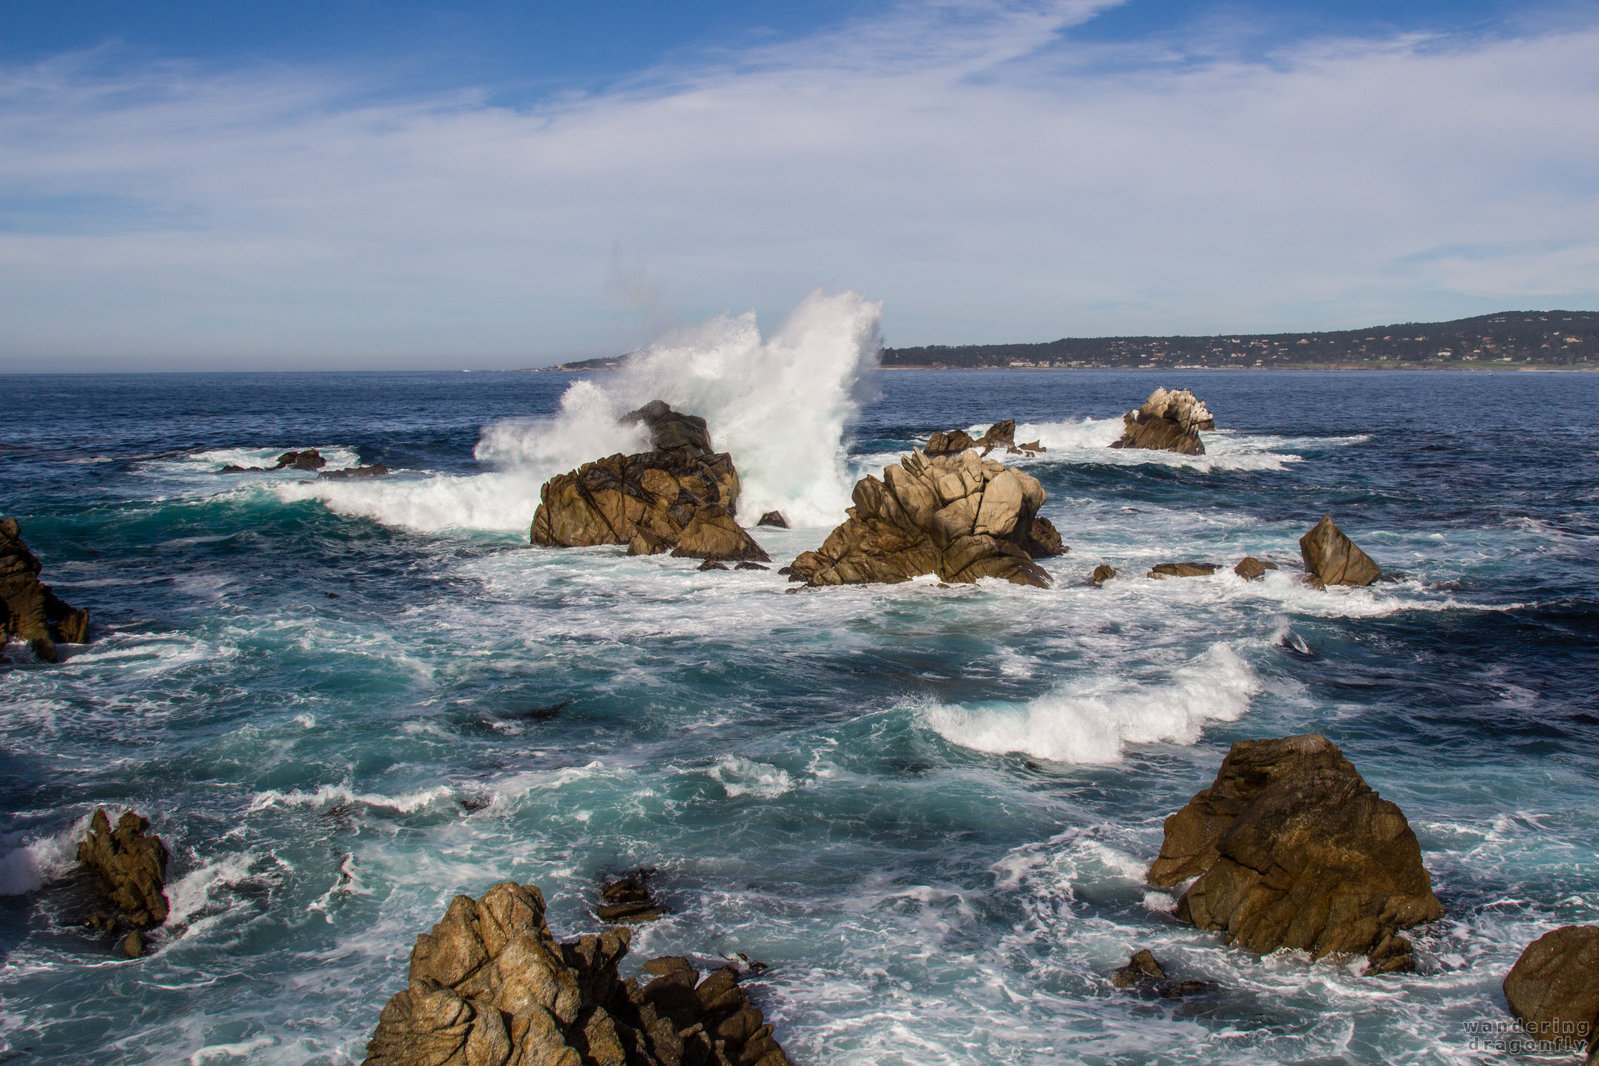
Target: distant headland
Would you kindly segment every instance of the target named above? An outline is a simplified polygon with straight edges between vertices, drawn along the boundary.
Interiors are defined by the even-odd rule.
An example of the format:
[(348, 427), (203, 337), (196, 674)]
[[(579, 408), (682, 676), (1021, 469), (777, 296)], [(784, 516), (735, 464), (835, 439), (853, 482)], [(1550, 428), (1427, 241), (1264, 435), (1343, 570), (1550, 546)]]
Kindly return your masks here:
[[(1338, 331), (1204, 336), (1064, 338), (1050, 342), (897, 348), (883, 349), (880, 366), (889, 369), (1147, 369), (1599, 369), (1599, 312), (1553, 311), (1504, 312), (1445, 322), (1399, 324)], [(540, 369), (580, 371), (611, 369), (624, 357), (600, 357)]]

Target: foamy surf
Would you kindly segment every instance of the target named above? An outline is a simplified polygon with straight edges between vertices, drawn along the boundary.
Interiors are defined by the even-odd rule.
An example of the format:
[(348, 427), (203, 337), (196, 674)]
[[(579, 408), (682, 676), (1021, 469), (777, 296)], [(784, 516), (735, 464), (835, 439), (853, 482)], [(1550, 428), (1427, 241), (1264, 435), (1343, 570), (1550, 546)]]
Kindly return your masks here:
[(1207, 722), (1235, 721), (1245, 713), (1260, 686), (1255, 670), (1227, 644), (1216, 644), (1164, 682), (1130, 684), (1118, 678), (1098, 678), (1076, 683), (1025, 704), (985, 703), (968, 707), (936, 705), (923, 711), (924, 722), (951, 743), (992, 754), (1021, 753), (1059, 763), (1106, 764), (1121, 762), (1126, 745), (1164, 742), (1191, 745), (1198, 741)]

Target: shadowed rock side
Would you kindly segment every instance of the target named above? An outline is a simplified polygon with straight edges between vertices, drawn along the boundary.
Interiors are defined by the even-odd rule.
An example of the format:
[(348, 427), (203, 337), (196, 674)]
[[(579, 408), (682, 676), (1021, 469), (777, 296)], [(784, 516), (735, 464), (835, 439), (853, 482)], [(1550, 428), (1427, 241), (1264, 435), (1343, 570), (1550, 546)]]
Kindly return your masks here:
[(787, 1066), (788, 1061), (758, 1009), (748, 1003), (731, 968), (718, 969), (702, 981), (688, 960), (673, 957), (645, 963), (648, 984), (618, 978), (617, 967), (631, 943), (628, 931), (619, 929), (558, 943), (544, 922), (544, 900), (536, 887), (504, 882), (491, 887), (480, 900), (457, 895), (432, 933), (419, 936), (411, 954), (407, 986), (384, 1006), (365, 1061), (369, 1066)]
[(1556, 1041), (1572, 1050), (1587, 1049), (1589, 1063), (1599, 1061), (1599, 926), (1568, 926), (1549, 932), (1527, 947), (1502, 984), (1510, 1009), (1529, 1035), (1545, 1041)]
[(1213, 784), (1166, 821), (1163, 847), (1148, 875), (1151, 884), (1165, 888), (1197, 876), (1180, 900), (1174, 914), (1200, 928), (1223, 931), (1229, 942), (1264, 955), (1284, 947), (1305, 950), (1315, 959), (1334, 953), (1367, 954), (1372, 974), (1413, 969), (1409, 943), (1397, 931), (1442, 917), (1415, 836), (1398, 807), (1376, 795), (1334, 744), (1318, 734), (1270, 740), (1242, 741), (1234, 743)]
[(83, 643), (87, 638), (89, 616), (87, 610), (73, 609), (37, 579), (43, 566), (21, 539), (18, 523), (13, 519), (0, 520), (0, 647), (14, 637), (28, 642), (37, 658), (50, 662), (57, 661), (56, 643)]
[(1192, 455), (1204, 454), (1205, 449), (1197, 431), (1214, 429), (1214, 420), (1204, 403), (1196, 398), (1191, 391), (1157, 388), (1140, 408), (1125, 415), (1123, 436), (1109, 447), (1116, 448), (1135, 448), (1170, 451)]
[(553, 478), (544, 484), (531, 529), (531, 544), (552, 547), (626, 544), (629, 554), (654, 554), (669, 551), (680, 557), (766, 561), (770, 558), (734, 520), (740, 482), (730, 455), (713, 452), (704, 419), (674, 412), (662, 401), (655, 401), (622, 419), (647, 424), (652, 436), (653, 451), (629, 455), (615, 454)]
[(1049, 588), (1050, 578), (1033, 560), (1033, 554), (1052, 554), (1059, 545), (1059, 533), (1036, 513), (1047, 497), (1037, 480), (968, 450), (930, 458), (917, 450), (885, 468), (882, 481), (870, 475), (856, 483), (848, 519), (834, 530), (819, 549), (801, 554), (789, 568), (791, 578), (812, 586), (903, 581), (922, 574), (934, 574), (948, 582), (973, 582), (982, 577), (999, 577), (1020, 584)]
[(1370, 557), (1351, 541), (1332, 521), (1329, 513), (1299, 541), (1302, 557), (1309, 580), (1324, 585), (1367, 586), (1381, 577), (1381, 570)]
[(984, 456), (996, 448), (1003, 447), (1007, 454), (1023, 454), (1031, 456), (1046, 450), (1039, 440), (1018, 445), (1015, 441), (1015, 421), (1011, 419), (995, 423), (980, 437), (975, 439), (964, 429), (934, 432), (922, 450), (925, 455), (930, 456), (954, 454), (967, 449), (979, 448)]
[(111, 909), (90, 914), (89, 924), (106, 932), (131, 926), (133, 931), (122, 943), (121, 950), (131, 957), (141, 953), (144, 945), (141, 931), (164, 923), (170, 909), (164, 891), (169, 851), (156, 835), (147, 835), (149, 821), (130, 810), (123, 813), (114, 829), (104, 809), (99, 807), (92, 816), (90, 829), (78, 847), (77, 858), (94, 874), (99, 892)]

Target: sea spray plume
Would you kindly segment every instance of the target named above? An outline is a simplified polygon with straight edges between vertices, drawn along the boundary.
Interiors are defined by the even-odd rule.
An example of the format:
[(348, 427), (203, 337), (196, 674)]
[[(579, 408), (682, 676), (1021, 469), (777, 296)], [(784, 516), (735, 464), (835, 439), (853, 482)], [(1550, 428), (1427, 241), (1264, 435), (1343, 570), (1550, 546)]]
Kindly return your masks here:
[(851, 292), (831, 294), (818, 290), (807, 296), (769, 337), (762, 337), (753, 313), (718, 318), (672, 334), (631, 356), (612, 374), (573, 383), (563, 398), (556, 418), (502, 422), (486, 429), (475, 453), (481, 460), (553, 471), (572, 468), (603, 455), (644, 450), (649, 446), (638, 426), (617, 424), (618, 417), (655, 398), (707, 419), (716, 446), (734, 455), (742, 483), (740, 515), (781, 510), (797, 525), (825, 525), (836, 520), (848, 503), (851, 483), (845, 468), (844, 429), (859, 407), (868, 374), (879, 358), (881, 305)]

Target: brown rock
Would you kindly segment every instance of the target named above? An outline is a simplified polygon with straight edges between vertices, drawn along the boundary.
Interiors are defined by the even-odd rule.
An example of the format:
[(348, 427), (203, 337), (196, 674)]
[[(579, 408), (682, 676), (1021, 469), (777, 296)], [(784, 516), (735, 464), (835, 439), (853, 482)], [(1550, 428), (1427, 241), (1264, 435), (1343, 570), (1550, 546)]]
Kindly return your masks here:
[[(934, 574), (946, 582), (972, 582), (983, 576), (1001, 577), (1016, 583), (1048, 588), (1050, 577), (1034, 563), (1028, 548), (1039, 547), (1034, 535), (1036, 515), (1046, 496), (1037, 480), (967, 450), (933, 457), (915, 451), (885, 469), (882, 480), (869, 476), (856, 483), (848, 519), (832, 531), (819, 549), (801, 554), (790, 566), (790, 578), (811, 585), (828, 585), (903, 581), (922, 574)], [(1052, 527), (1038, 529), (1046, 538)]]
[(1319, 734), (1234, 743), (1213, 784), (1166, 821), (1163, 847), (1148, 876), (1151, 883), (1165, 888), (1197, 876), (1177, 904), (1176, 916), (1201, 928), (1222, 931), (1229, 942), (1263, 954), (1285, 947), (1306, 950), (1316, 959), (1332, 953), (1361, 953), (1388, 970), (1407, 968), (1408, 946), (1395, 932), (1443, 915), (1422, 863), (1418, 842), (1398, 807), (1374, 793), (1336, 746)]
[(56, 643), (81, 643), (87, 640), (89, 617), (87, 610), (73, 609), (37, 579), (43, 566), (21, 539), (19, 524), (13, 519), (0, 520), (0, 647), (14, 637), (28, 642), (37, 658), (50, 662), (58, 661)]
[(116, 911), (116, 920), (139, 929), (149, 928), (163, 923), (168, 915), (168, 903), (164, 891), (168, 851), (158, 837), (146, 834), (150, 822), (131, 810), (124, 812), (113, 830), (103, 807), (94, 812), (88, 832), (78, 848), (77, 858), (94, 873), (100, 892)]
[(927, 456), (937, 456), (957, 453), (977, 446), (976, 442), (966, 430), (955, 429), (947, 432), (937, 431), (930, 437), (923, 451)]
[(629, 931), (617, 929), (557, 944), (544, 921), (544, 901), (536, 888), (507, 882), (493, 886), (479, 901), (458, 895), (432, 933), (418, 938), (412, 953), (407, 986), (384, 1007), (364, 1061), (370, 1066), (678, 1066), (715, 1063), (787, 1063), (758, 1009), (749, 1003), (731, 970), (718, 970), (703, 981), (685, 958), (656, 959), (644, 964), (644, 973), (655, 977), (645, 986), (618, 979), (618, 967), (629, 946)]
[(1329, 514), (1298, 541), (1307, 574), (1311, 579), (1324, 585), (1366, 586), (1381, 578), (1381, 569), (1332, 522)]
[(1034, 517), (1028, 536), (1021, 546), (1033, 559), (1058, 556), (1069, 552), (1070, 548), (1064, 545), (1060, 533), (1047, 518)]
[(646, 423), (652, 434), (652, 452), (609, 456), (553, 478), (544, 484), (529, 536), (533, 545), (550, 547), (626, 544), (630, 554), (652, 554), (680, 547), (688, 557), (763, 560), (769, 558), (734, 521), (740, 483), (730, 455), (712, 452), (703, 419), (674, 412), (657, 400), (623, 419)]
[(307, 449), (299, 451), (289, 451), (281, 454), (277, 459), (274, 469), (283, 469), (287, 468), (306, 471), (318, 470), (326, 465), (326, 459), (315, 449)]
[(1201, 563), (1165, 563), (1155, 565), (1145, 576), (1149, 578), (1160, 579), (1178, 577), (1208, 576), (1214, 574), (1219, 567), (1215, 564)]
[(1214, 420), (1202, 401), (1198, 400), (1191, 391), (1157, 388), (1140, 408), (1125, 415), (1123, 436), (1112, 444), (1111, 448), (1135, 448), (1170, 451), (1193, 455), (1204, 454), (1204, 446), (1198, 434), (1199, 430), (1214, 429)]
[(656, 871), (650, 868), (639, 868), (621, 874), (604, 882), (601, 891), (602, 904), (596, 909), (596, 916), (603, 922), (633, 924), (654, 921), (668, 913), (668, 909), (656, 900), (650, 890), (649, 883)]
[(1093, 585), (1098, 586), (1102, 585), (1104, 582), (1113, 578), (1117, 575), (1118, 571), (1108, 565), (1102, 564), (1095, 567), (1090, 580)]
[(791, 528), (785, 516), (779, 511), (769, 511), (762, 514), (757, 524), (758, 527)]
[(1502, 984), (1511, 1011), (1528, 1034), (1541, 1040), (1556, 1042), (1568, 1050), (1586, 1050), (1591, 1058), (1599, 1055), (1599, 926), (1567, 926), (1547, 933), (1526, 948)]
[(1280, 569), (1276, 563), (1262, 560), (1252, 556), (1245, 556), (1234, 568), (1235, 574), (1246, 581), (1261, 580), (1267, 570), (1275, 570)]
[(1134, 954), (1127, 965), (1115, 971), (1111, 978), (1113, 986), (1119, 988), (1131, 988), (1148, 981), (1164, 980), (1167, 974), (1150, 951), (1142, 948)]
[(376, 463), (366, 466), (360, 466), (331, 471), (323, 471), (319, 474), (319, 478), (326, 479), (339, 479), (364, 478), (386, 476), (390, 473), (390, 469), (384, 463)]

